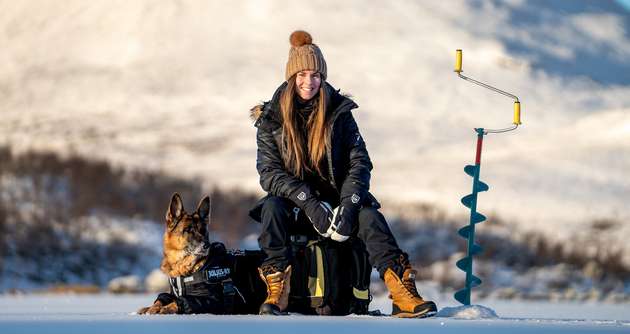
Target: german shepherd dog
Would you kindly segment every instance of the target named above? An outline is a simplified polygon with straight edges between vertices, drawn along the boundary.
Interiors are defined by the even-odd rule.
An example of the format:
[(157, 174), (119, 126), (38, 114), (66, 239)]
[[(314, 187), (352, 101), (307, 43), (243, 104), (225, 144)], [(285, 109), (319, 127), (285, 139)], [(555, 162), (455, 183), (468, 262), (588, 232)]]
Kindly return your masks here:
[(160, 269), (168, 276), (171, 287), (170, 293), (161, 293), (152, 305), (138, 310), (137, 314), (181, 314), (202, 313), (225, 314), (249, 314), (258, 312), (258, 307), (266, 297), (266, 288), (258, 273), (258, 267), (264, 258), (264, 254), (259, 251), (226, 250), (224, 244), (217, 242), (210, 242), (209, 231), (210, 200), (207, 195), (200, 201), (196, 210), (190, 215), (184, 209), (180, 194), (174, 193), (166, 213), (166, 227), (163, 239), (163, 258)]
[[(189, 276), (198, 271), (203, 267), (209, 254), (210, 244), (208, 236), (208, 229), (210, 201), (208, 196), (204, 197), (199, 203), (197, 208), (193, 214), (189, 214), (184, 210), (182, 200), (179, 194), (175, 193), (172, 197), (169, 207), (166, 213), (166, 229), (163, 239), (163, 258), (160, 269), (170, 278)], [(139, 309), (137, 314), (170, 314), (179, 313), (179, 308), (175, 299), (166, 305), (164, 298), (158, 298), (153, 305)]]

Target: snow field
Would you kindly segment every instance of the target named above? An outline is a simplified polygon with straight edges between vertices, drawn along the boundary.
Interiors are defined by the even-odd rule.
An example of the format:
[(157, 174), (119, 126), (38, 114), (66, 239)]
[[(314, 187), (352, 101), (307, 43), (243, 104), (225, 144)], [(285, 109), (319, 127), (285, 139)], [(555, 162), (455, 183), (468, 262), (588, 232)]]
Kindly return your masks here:
[[(162, 333), (186, 332), (241, 333), (324, 333), (388, 333), (394, 331), (414, 333), (461, 333), (482, 332), (487, 334), (511, 332), (516, 333), (630, 333), (630, 316), (626, 306), (602, 304), (589, 307), (591, 318), (575, 312), (581, 305), (538, 303), (503, 302), (497, 303), (483, 301), (483, 305), (494, 305), (501, 318), (482, 319), (494, 309), (475, 306), (468, 308), (459, 307), (456, 312), (445, 312), (445, 305), (454, 305), (454, 302), (438, 302), (443, 308), (439, 316), (426, 319), (400, 319), (385, 317), (355, 316), (341, 317), (323, 317), (295, 315), (284, 317), (193, 315), (141, 316), (134, 314), (135, 310), (152, 302), (155, 295), (36, 295), (0, 296), (0, 328), (2, 333), (137, 333), (141, 332)], [(373, 306), (386, 305), (387, 301), (385, 295), (376, 299)], [(556, 318), (527, 316), (542, 313), (560, 316)]]

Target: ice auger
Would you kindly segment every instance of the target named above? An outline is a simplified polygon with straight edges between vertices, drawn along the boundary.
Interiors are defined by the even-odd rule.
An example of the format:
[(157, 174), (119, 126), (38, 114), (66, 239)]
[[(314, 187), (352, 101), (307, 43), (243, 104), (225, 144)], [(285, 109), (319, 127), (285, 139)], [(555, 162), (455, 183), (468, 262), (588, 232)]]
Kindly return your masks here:
[(455, 71), (460, 78), (514, 99), (514, 116), (512, 126), (501, 129), (492, 129), (476, 128), (474, 129), (477, 134), (477, 140), (475, 160), (475, 164), (465, 166), (464, 172), (473, 178), (473, 182), (472, 193), (465, 196), (461, 199), (462, 204), (470, 209), (470, 224), (458, 230), (458, 234), (467, 240), (467, 252), (466, 256), (456, 262), (456, 266), (466, 273), (465, 287), (454, 294), (454, 298), (461, 303), (465, 305), (470, 305), (471, 289), (480, 285), (482, 281), (472, 273), (473, 261), (473, 256), (482, 253), (482, 247), (475, 243), (475, 225), (485, 221), (486, 217), (477, 211), (477, 197), (479, 192), (487, 191), (490, 187), (479, 179), (480, 173), (483, 136), (492, 133), (502, 133), (514, 130), (521, 124), (520, 117), (520, 103), (518, 98), (514, 95), (473, 79), (462, 74), (462, 50), (458, 49), (456, 52), (456, 60)]

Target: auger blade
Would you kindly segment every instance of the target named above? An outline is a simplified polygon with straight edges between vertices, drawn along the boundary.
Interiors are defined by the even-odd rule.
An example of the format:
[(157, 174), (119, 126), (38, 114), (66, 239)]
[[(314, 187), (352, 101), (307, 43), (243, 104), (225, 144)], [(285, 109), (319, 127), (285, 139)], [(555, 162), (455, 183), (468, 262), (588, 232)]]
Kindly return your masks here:
[(477, 224), (482, 222), (486, 220), (486, 218), (484, 215), (477, 212), (474, 212), (471, 218), (473, 224)]
[(471, 256), (477, 255), (483, 252), (483, 248), (479, 245), (477, 244), (473, 244), (470, 251)]
[(464, 238), (468, 239), (470, 235), (470, 226), (468, 225), (463, 227), (458, 230), (458, 234)]
[(478, 181), (477, 186), (477, 191), (480, 192), (488, 191), (489, 190), (489, 186), (485, 183), (481, 181)]
[(474, 173), (475, 173), (478, 167), (475, 165), (466, 165), (464, 169), (465, 173), (472, 177), (474, 177)]
[(469, 257), (464, 257), (456, 262), (456, 266), (460, 269), (464, 271), (467, 271), (471, 264), (471, 258)]
[(472, 287), (476, 287), (480, 285), (481, 285), (482, 281), (479, 277), (472, 275), (471, 283), (470, 285), (472, 289)]
[(471, 207), (473, 199), (475, 198), (475, 196), (474, 194), (470, 194), (465, 196), (461, 199), (461, 203), (465, 206), (469, 208)]
[(470, 289), (465, 288), (463, 289), (458, 291), (454, 294), (454, 298), (459, 302), (465, 305), (469, 305), (470, 303)]

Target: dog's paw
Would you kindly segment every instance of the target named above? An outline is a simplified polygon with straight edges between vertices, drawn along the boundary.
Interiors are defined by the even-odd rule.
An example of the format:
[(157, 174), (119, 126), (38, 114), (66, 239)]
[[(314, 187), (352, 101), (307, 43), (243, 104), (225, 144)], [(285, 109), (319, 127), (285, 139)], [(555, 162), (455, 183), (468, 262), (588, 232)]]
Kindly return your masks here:
[(139, 309), (137, 312), (137, 314), (141, 315), (148, 314), (158, 314), (162, 306), (162, 303), (159, 301), (155, 301), (153, 305)]
[(159, 314), (177, 314), (178, 312), (178, 307), (176, 302), (173, 302), (163, 307), (159, 310)]
[(157, 314), (161, 314), (161, 309), (162, 309), (161, 305), (154, 305), (148, 309), (147, 314), (152, 314), (150, 315)]

